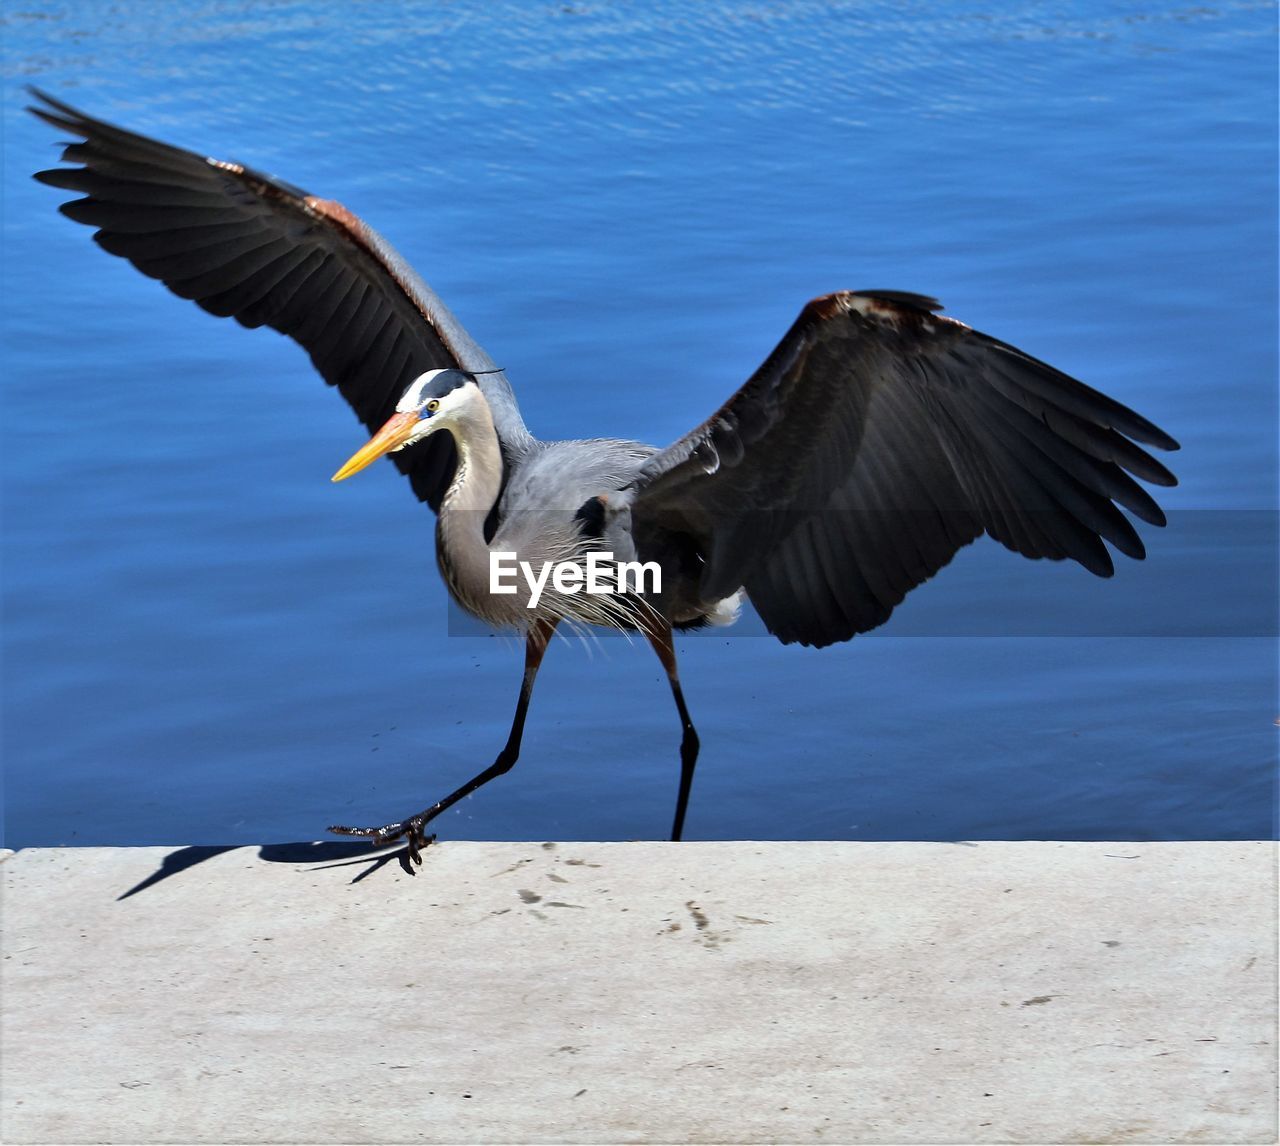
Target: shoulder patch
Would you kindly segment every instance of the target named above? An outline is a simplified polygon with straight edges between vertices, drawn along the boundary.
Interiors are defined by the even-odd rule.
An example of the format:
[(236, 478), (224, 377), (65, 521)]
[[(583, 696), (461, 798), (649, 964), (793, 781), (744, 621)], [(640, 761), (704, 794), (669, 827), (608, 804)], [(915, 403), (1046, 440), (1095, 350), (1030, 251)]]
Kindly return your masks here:
[(943, 309), (943, 303), (932, 297), (910, 292), (891, 290), (856, 290), (849, 293), (859, 297), (892, 303), (927, 312), (935, 312)]
[(603, 494), (589, 499), (576, 511), (574, 519), (579, 526), (584, 536), (597, 541), (603, 539), (606, 505), (607, 499)]
[(812, 299), (805, 308), (813, 316), (822, 321), (833, 319), (842, 314), (855, 313), (861, 316), (895, 324), (904, 318), (919, 320), (940, 309), (942, 305), (938, 300), (908, 292), (890, 291), (865, 291), (841, 291)]

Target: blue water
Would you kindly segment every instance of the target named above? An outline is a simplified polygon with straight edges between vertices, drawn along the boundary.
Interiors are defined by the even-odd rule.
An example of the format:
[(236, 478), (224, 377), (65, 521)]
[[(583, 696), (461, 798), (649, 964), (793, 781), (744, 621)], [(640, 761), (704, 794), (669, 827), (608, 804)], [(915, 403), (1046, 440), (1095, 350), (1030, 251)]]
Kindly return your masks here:
[[(330, 5), (209, 2), (8, 5), (4, 18), (4, 789), (7, 845), (271, 842), (317, 838), (330, 821), (384, 821), (420, 808), (488, 764), (506, 735), (520, 660), (510, 640), (454, 636), (434, 563), (431, 516), (386, 463), (337, 488), (327, 478), (364, 438), (349, 412), (285, 339), (214, 320), (101, 252), (28, 174), (55, 161), (54, 133), (21, 111), (31, 81), (96, 114), (209, 154), (250, 162), (357, 210), (412, 261), (516, 382), (529, 425), (542, 437), (620, 435), (665, 444), (697, 423), (749, 376), (810, 296), (841, 288), (888, 287), (936, 294), (953, 314), (1118, 396), (1182, 439), (1167, 531), (1144, 529), (1151, 557), (1100, 583), (1077, 568), (1021, 561), (987, 540), (964, 552), (875, 635), (820, 652), (779, 646), (751, 625), (680, 643), (685, 688), (704, 746), (688, 823), (689, 838), (1237, 838), (1270, 835), (1275, 820), (1277, 291), (1275, 13), (1272, 5), (1031, 4), (994, 16), (986, 6), (815, 3)], [(677, 723), (650, 651), (611, 637), (594, 650), (557, 645), (543, 669), (519, 766), (437, 822), (450, 838), (662, 838), (675, 800)]]

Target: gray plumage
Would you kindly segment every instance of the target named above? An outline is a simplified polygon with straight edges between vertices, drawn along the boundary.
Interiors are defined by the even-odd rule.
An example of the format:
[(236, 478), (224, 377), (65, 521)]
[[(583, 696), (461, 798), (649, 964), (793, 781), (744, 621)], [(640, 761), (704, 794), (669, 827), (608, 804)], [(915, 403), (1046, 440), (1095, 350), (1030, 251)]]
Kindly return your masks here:
[[(606, 624), (644, 632), (666, 668), (683, 726), (681, 780), (673, 837), (680, 837), (698, 741), (680, 691), (671, 628), (730, 620), (744, 590), (772, 633), (784, 641), (823, 646), (882, 625), (903, 597), (984, 532), (1027, 558), (1073, 559), (1100, 577), (1114, 571), (1107, 546), (1138, 560), (1144, 545), (1123, 510), (1152, 525), (1164, 525), (1162, 510), (1136, 480), (1171, 487), (1176, 479), (1142, 447), (1177, 450), (1175, 440), (1132, 410), (1021, 351), (940, 314), (936, 300), (899, 291), (840, 292), (812, 300), (756, 373), (707, 421), (665, 449), (613, 439), (542, 443), (529, 434), (507, 379), (429, 288), (373, 230), (341, 206), (241, 165), (206, 159), (98, 121), (38, 91), (38, 117), (80, 138), (63, 152), (65, 166), (37, 173), (37, 180), (84, 196), (62, 205), (63, 214), (96, 228), (95, 241), (207, 310), (250, 326), (268, 325), (298, 341), (328, 384), (336, 386), (375, 437), (359, 457), (390, 452), (418, 496), (438, 511), (437, 548), (442, 575), (459, 604), (490, 623), (526, 634), (526, 671), (510, 738), (494, 764), (450, 796), (408, 819), (376, 828), (334, 830), (370, 836), (377, 844), (405, 837), (416, 860), (430, 819), (515, 763), (535, 674), (557, 623)], [(603, 599), (549, 590), (533, 610), (527, 589), (501, 597), (489, 592), (490, 554), (501, 549), (531, 562), (582, 560), (593, 550), (661, 566), (662, 592)]]

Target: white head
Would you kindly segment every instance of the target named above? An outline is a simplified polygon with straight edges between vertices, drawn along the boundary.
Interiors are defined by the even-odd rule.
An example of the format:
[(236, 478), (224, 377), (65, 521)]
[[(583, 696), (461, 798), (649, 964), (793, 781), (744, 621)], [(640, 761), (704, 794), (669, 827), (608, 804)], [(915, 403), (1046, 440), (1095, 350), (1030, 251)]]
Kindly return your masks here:
[(441, 429), (455, 426), (479, 402), (484, 402), (483, 395), (473, 374), (455, 369), (436, 369), (420, 375), (411, 382), (397, 403), (396, 412), (361, 450), (356, 453), (333, 477), (333, 481), (341, 481), (364, 468), (385, 454), (398, 451)]

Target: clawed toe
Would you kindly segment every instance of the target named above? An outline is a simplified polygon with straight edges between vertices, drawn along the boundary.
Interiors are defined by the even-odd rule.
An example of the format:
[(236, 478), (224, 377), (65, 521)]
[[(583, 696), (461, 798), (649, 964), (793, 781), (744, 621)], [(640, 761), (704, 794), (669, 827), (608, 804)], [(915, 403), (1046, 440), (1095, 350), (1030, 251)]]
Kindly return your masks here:
[(413, 863), (420, 866), (422, 862), (421, 851), (435, 841), (436, 837), (434, 833), (427, 835), (424, 830), (426, 822), (417, 817), (404, 822), (404, 836), (407, 842), (409, 855)]
[(427, 835), (425, 831), (426, 819), (419, 815), (400, 822), (377, 827), (364, 828), (335, 825), (328, 828), (330, 833), (366, 837), (374, 847), (383, 847), (405, 839), (408, 855), (414, 864), (422, 865), (421, 851), (435, 841), (436, 834)]

